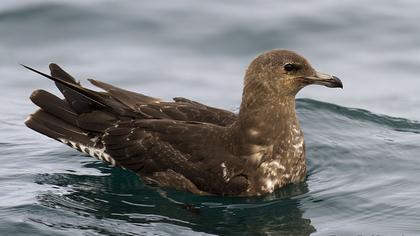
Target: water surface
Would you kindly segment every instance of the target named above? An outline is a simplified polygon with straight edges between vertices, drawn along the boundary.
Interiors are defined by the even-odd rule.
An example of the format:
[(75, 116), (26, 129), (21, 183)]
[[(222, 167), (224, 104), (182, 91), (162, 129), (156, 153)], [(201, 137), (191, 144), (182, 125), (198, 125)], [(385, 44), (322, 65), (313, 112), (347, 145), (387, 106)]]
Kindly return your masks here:
[[(204, 1), (199, 3), (189, 0), (172, 2), (160, 1), (74, 1), (66, 3), (56, 0), (37, 1), (33, 0), (6, 1), (0, 7), (0, 85), (3, 89), (0, 98), (0, 159), (0, 235), (420, 235), (420, 138), (420, 99), (418, 95), (420, 66), (419, 2), (407, 0), (399, 1), (335, 1), (327, 0), (286, 2), (270, 1)], [(133, 173), (110, 167), (40, 135), (24, 127), (23, 120), (36, 108), (27, 100), (30, 92), (39, 87), (57, 92), (51, 83), (22, 69), (18, 64), (23, 63), (45, 71), (49, 62), (61, 64), (79, 79), (94, 78), (165, 99), (181, 96), (235, 111), (239, 105), (244, 68), (255, 55), (273, 48), (290, 48), (304, 54), (321, 71), (337, 75), (344, 81), (345, 90), (317, 87), (307, 88), (299, 94), (298, 111), (305, 135), (307, 148), (308, 178), (304, 183), (287, 187), (267, 196), (256, 198), (230, 198), (197, 196), (187, 193), (162, 190), (145, 186)], [(200, 210), (199, 214), (180, 207), (177, 202), (189, 204)]]

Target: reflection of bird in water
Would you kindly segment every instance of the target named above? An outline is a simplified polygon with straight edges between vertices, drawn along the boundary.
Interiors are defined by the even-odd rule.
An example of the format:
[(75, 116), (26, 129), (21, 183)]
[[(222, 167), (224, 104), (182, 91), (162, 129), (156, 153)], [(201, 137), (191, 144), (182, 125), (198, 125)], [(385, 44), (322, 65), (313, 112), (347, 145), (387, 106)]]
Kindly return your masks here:
[[(304, 217), (301, 200), (296, 196), (305, 194), (309, 191), (305, 183), (289, 185), (263, 197), (255, 198), (247, 198), (207, 196), (201, 196), (173, 191), (166, 191), (165, 197), (161, 194), (159, 188), (155, 191), (142, 185), (133, 174), (113, 168), (108, 168), (96, 163), (89, 163), (85, 167), (99, 169), (106, 175), (97, 176), (91, 175), (86, 176), (80, 175), (61, 173), (38, 175), (36, 182), (40, 184), (47, 184), (55, 186), (69, 187), (70, 191), (64, 194), (60, 191), (56, 194), (52, 191), (48, 191), (39, 195), (38, 200), (41, 205), (59, 210), (60, 217), (43, 216), (39, 213), (30, 216), (46, 225), (52, 225), (56, 227), (93, 229), (100, 227), (101, 231), (107, 234), (130, 235), (134, 232), (142, 232), (146, 230), (150, 233), (154, 230), (161, 232), (160, 223), (172, 225), (170, 228), (186, 227), (191, 234), (190, 230), (219, 235), (308, 235), (315, 231), (309, 219)], [(188, 203), (200, 209), (199, 215), (180, 209), (178, 203)], [(66, 212), (73, 212), (77, 214), (62, 214), (63, 209)], [(153, 225), (158, 228), (153, 230)]]
[(188, 191), (199, 194), (206, 194), (248, 196), (267, 194), (284, 185), (303, 181), (306, 175), (305, 152), (303, 136), (295, 111), (295, 95), (301, 88), (311, 84), (318, 84), (330, 87), (342, 87), (342, 83), (338, 78), (317, 72), (310, 65), (307, 60), (293, 52), (285, 50), (273, 50), (257, 57), (248, 67), (245, 77), (241, 107), (238, 115), (231, 112), (211, 107), (183, 98), (174, 98), (174, 102), (164, 102), (159, 99), (124, 90), (102, 82), (91, 80), (89, 81), (107, 92), (97, 92), (83, 87), (68, 74), (55, 64), (50, 64), (51, 76), (26, 67), (53, 80), (65, 97), (65, 101), (43, 90), (34, 91), (31, 100), (41, 108), (28, 118), (25, 125), (39, 132), (110, 164), (123, 167), (137, 173), (146, 183)]

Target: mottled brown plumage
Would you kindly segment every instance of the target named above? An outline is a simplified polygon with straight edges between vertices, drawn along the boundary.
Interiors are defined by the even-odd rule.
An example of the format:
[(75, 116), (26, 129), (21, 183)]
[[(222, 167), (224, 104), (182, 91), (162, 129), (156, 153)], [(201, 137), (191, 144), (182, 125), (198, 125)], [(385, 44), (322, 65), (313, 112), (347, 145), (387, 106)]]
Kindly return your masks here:
[(174, 102), (165, 102), (159, 99), (121, 89), (100, 81), (89, 80), (93, 84), (106, 92), (97, 92), (83, 87), (72, 77), (55, 64), (50, 64), (51, 76), (42, 73), (28, 67), (27, 68), (52, 79), (63, 94), (66, 99), (61, 99), (43, 90), (34, 91), (30, 99), (41, 108), (29, 117), (25, 124), (30, 128), (108, 163), (134, 171), (147, 183), (202, 194), (253, 196), (269, 193), (287, 184), (303, 181), (306, 175), (305, 152), (303, 136), (295, 111), (295, 95), (303, 87), (310, 84), (319, 84), (331, 87), (342, 87), (342, 83), (338, 78), (316, 72), (304, 58), (291, 51), (283, 50), (272, 50), (257, 57), (249, 66), (245, 76), (242, 103), (238, 114), (204, 105), (184, 98), (174, 98)]

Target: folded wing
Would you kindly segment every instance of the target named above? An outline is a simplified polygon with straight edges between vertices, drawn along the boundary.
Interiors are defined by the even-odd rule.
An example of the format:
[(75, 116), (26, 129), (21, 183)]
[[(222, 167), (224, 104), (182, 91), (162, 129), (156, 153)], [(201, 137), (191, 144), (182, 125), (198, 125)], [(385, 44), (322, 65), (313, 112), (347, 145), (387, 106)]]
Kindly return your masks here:
[[(108, 163), (129, 169), (137, 173), (150, 183), (186, 190), (197, 193), (238, 194), (247, 188), (247, 182), (246, 177), (240, 175), (240, 170), (226, 170), (221, 161), (233, 161), (232, 157), (224, 139), (225, 129), (237, 119), (236, 115), (231, 112), (211, 107), (183, 98), (174, 98), (174, 102), (165, 102), (160, 99), (129, 91), (95, 80), (89, 80), (92, 84), (106, 91), (98, 92), (83, 87), (71, 76), (55, 64), (50, 64), (51, 76), (42, 73), (31, 68), (27, 68), (54, 81), (66, 99), (61, 99), (46, 91), (38, 90), (32, 94), (31, 100), (41, 108), (30, 116), (26, 122), (27, 126), (39, 132)], [(212, 158), (217, 154), (219, 158)]]

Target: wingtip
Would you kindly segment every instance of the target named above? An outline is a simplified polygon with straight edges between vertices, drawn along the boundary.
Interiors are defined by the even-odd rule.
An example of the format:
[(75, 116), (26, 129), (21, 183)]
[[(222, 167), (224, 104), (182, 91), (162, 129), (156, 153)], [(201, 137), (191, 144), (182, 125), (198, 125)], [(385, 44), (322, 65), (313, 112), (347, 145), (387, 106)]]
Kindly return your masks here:
[(24, 119), (24, 124), (28, 127), (30, 127), (32, 120), (32, 114), (28, 116), (27, 116), (25, 120)]
[(45, 74), (35, 69), (30, 67), (23, 64), (20, 64), (21, 66), (31, 71), (41, 75), (46, 76)]
[(51, 76), (44, 73), (28, 66), (21, 64), (21, 65), (27, 69), (32, 71), (38, 74), (51, 79), (53, 80), (56, 78), (51, 77)]
[(19, 63), (19, 65), (27, 69), (29, 69), (29, 67), (23, 64)]
[(51, 76), (35, 69), (25, 66), (24, 67), (53, 81), (60, 84), (65, 86), (77, 92), (83, 96), (89, 99), (96, 104), (102, 107), (106, 107), (110, 105), (104, 103), (104, 98), (99, 95), (98, 95), (93, 91), (82, 87), (80, 84), (76, 83), (69, 82), (57, 77)]
[(97, 86), (98, 87), (102, 87), (100, 86), (101, 84), (102, 83), (94, 79), (88, 78), (87, 80), (93, 85)]
[(56, 63), (49, 63), (49, 68), (50, 70), (61, 69)]

